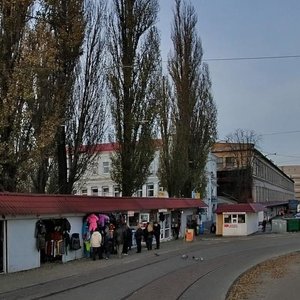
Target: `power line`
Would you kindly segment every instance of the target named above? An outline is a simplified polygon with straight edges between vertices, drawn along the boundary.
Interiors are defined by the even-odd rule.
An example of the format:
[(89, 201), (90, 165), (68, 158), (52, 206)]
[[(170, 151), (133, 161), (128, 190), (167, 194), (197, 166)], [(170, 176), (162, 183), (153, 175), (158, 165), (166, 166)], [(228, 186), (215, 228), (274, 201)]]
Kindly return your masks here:
[[(297, 55), (291, 55), (271, 56), (266, 56), (246, 57), (237, 57), (217, 58), (203, 58), (203, 61), (232, 61), (253, 60), (266, 60), (283, 59), (300, 58), (300, 54), (295, 54)], [(36, 70), (41, 69), (58, 70), (53, 67), (30, 66), (29, 66), (25, 67), (16, 67), (13, 69), (19, 69)], [(102, 68), (106, 69), (110, 69), (116, 66), (105, 66)], [(12, 70), (12, 68), (0, 68), (0, 70)], [(126, 68), (134, 67), (134, 65), (130, 66), (129, 65), (127, 66), (122, 66)], [(160, 62), (164, 63), (168, 63), (168, 60), (163, 60)]]
[(296, 133), (300, 133), (300, 130), (295, 130), (293, 131), (286, 131), (278, 132), (266, 133), (260, 134), (260, 136), (275, 135), (290, 134)]
[(298, 54), (296, 55), (289, 55), (271, 56), (264, 56), (246, 57), (237, 57), (219, 58), (208, 58), (202, 60), (204, 61), (232, 61), (251, 60), (264, 60), (283, 59), (287, 59), (296, 58), (300, 58), (300, 53), (298, 56)]
[(279, 157), (283, 157), (292, 158), (299, 159), (300, 157), (299, 155), (288, 155), (277, 153), (268, 153), (264, 155), (267, 156), (273, 155)]

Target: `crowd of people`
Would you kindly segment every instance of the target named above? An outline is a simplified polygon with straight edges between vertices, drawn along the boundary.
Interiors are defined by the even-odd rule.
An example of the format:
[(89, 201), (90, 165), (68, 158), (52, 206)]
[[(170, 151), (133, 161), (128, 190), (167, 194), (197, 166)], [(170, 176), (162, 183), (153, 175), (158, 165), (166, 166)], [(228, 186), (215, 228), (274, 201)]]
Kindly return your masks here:
[(146, 224), (138, 223), (135, 229), (130, 228), (126, 222), (118, 222), (115, 224), (109, 222), (105, 222), (102, 226), (98, 226), (94, 227), (90, 230), (86, 230), (83, 236), (84, 238), (84, 248), (86, 256), (94, 260), (98, 259), (109, 259), (112, 254), (116, 255), (120, 258), (124, 256), (128, 255), (128, 251), (132, 249), (133, 243), (133, 237), (136, 245), (136, 253), (141, 253), (142, 249), (142, 242), (145, 243), (147, 250), (153, 250), (153, 240), (155, 240), (156, 249), (160, 249), (160, 236), (161, 228), (159, 222), (149, 222)]

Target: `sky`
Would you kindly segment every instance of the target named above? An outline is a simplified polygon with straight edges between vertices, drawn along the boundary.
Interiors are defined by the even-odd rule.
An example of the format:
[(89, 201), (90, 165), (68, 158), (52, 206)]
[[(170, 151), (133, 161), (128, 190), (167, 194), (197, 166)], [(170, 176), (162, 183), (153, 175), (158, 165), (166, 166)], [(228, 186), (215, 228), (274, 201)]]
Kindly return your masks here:
[[(212, 90), (218, 113), (218, 140), (223, 140), (237, 129), (252, 130), (261, 138), (256, 148), (278, 165), (300, 165), (300, 0), (190, 0), (198, 15), (197, 32), (202, 41), (203, 59), (208, 63), (212, 82)], [(159, 0), (160, 7), (158, 27), (161, 37), (162, 58), (165, 65), (169, 51), (172, 47), (170, 37), (171, 24), (173, 15), (174, 0)], [(294, 58), (273, 58), (284, 56), (299, 56)], [(253, 59), (253, 58), (270, 57), (267, 59)], [(213, 60), (226, 58), (231, 60)], [(252, 58), (241, 60), (236, 58)]]

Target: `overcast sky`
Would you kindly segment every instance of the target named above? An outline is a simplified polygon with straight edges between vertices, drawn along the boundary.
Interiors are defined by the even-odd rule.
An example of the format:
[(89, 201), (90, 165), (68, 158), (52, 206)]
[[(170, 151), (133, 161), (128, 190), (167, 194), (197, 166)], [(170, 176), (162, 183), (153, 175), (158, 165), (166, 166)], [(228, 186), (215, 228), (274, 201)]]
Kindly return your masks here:
[[(204, 59), (208, 59), (210, 70), (214, 97), (218, 111), (218, 137), (220, 141), (237, 129), (254, 130), (261, 138), (258, 149), (264, 154), (269, 154), (268, 158), (272, 159), (277, 165), (285, 165), (300, 164), (300, 40), (300, 0), (190, 0), (198, 15), (198, 33), (201, 38), (204, 52)], [(160, 0), (160, 9), (158, 26), (161, 33), (163, 61), (167, 61), (167, 54), (171, 48), (170, 35), (170, 29), (174, 0)], [(214, 61), (209, 59), (228, 58), (250, 58), (292, 56), (299, 56), (298, 58), (231, 60), (224, 60)]]

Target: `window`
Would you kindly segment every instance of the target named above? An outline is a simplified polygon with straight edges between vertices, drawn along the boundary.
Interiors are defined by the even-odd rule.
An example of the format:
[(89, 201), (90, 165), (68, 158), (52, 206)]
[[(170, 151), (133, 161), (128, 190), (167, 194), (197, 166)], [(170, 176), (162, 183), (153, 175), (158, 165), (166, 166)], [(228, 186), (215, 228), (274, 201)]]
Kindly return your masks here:
[(231, 223), (231, 215), (224, 215), (224, 223)]
[(87, 195), (87, 189), (82, 189), (81, 191), (81, 195)]
[(138, 197), (143, 197), (142, 186), (141, 188), (137, 190), (136, 195)]
[(223, 168), (223, 157), (218, 157), (217, 160), (217, 168)]
[(91, 195), (94, 196), (98, 196), (98, 187), (92, 187), (91, 190)]
[(115, 197), (119, 197), (120, 195), (120, 191), (119, 186), (115, 186), (113, 187), (114, 191), (114, 195)]
[(141, 212), (140, 217), (140, 221), (141, 223), (145, 223), (149, 222), (149, 213), (144, 213), (143, 215)]
[(108, 174), (110, 171), (109, 162), (103, 162), (103, 172), (104, 174)]
[(233, 223), (231, 224), (240, 223), (245, 223), (245, 214), (227, 214), (229, 215), (224, 215), (224, 223)]
[(226, 157), (226, 167), (233, 167), (234, 166), (235, 158), (233, 157)]
[(102, 196), (108, 196), (109, 194), (109, 187), (105, 186), (103, 186), (102, 189)]
[(232, 223), (237, 223), (238, 221), (237, 215), (235, 214), (233, 214), (232, 217)]
[(154, 195), (154, 185), (153, 183), (149, 183), (148, 185), (147, 183), (147, 197), (153, 197)]
[(238, 223), (245, 223), (245, 215), (243, 214), (239, 214), (238, 217)]

